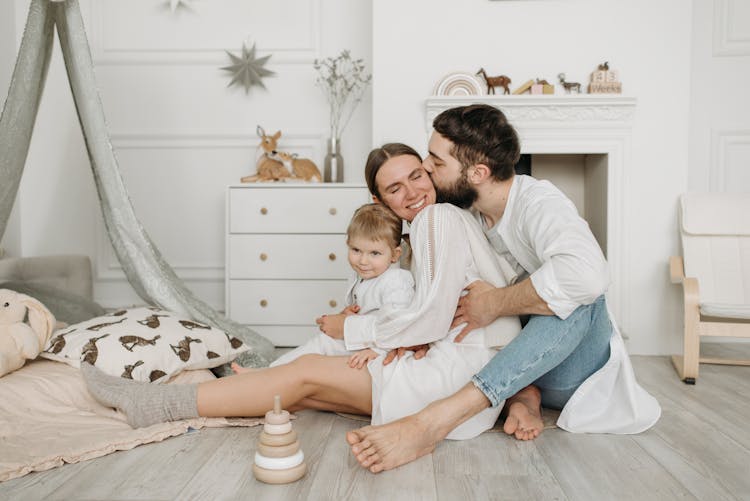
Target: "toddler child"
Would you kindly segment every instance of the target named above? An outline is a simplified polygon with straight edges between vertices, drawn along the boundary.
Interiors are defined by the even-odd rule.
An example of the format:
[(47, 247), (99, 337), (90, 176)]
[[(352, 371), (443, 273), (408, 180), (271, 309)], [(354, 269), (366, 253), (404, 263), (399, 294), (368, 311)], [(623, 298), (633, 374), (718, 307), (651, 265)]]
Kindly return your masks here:
[[(402, 222), (396, 215), (382, 204), (366, 204), (355, 211), (347, 230), (348, 262), (357, 275), (350, 284), (346, 295), (344, 312), (350, 311), (363, 315), (372, 314), (383, 308), (398, 309), (408, 307), (414, 294), (414, 281), (410, 272), (391, 265), (398, 262), (401, 255), (401, 238)], [(323, 333), (320, 333), (305, 344), (283, 355), (272, 363), (271, 366), (287, 363), (304, 354), (341, 355), (350, 355), (349, 362), (350, 367), (362, 368), (371, 360), (382, 354), (374, 347), (356, 351), (347, 350), (343, 340), (335, 340)]]

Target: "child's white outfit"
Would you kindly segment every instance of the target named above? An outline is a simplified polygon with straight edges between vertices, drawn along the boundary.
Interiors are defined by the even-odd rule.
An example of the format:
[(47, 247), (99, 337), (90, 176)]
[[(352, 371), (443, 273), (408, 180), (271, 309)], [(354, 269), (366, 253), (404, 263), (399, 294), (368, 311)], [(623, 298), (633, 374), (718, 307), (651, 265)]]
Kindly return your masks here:
[[(350, 282), (345, 299), (346, 306), (358, 305), (360, 309), (357, 315), (367, 315), (383, 308), (396, 310), (406, 308), (411, 303), (414, 293), (414, 280), (411, 272), (392, 266), (379, 276), (369, 279), (363, 279), (357, 276)], [(354, 354), (357, 350), (347, 350), (343, 340), (334, 339), (323, 333), (319, 333), (307, 342), (291, 351), (286, 353), (274, 361), (271, 366), (288, 363), (304, 354), (316, 354), (333, 356)], [(379, 353), (384, 353), (383, 351), (371, 346), (370, 348)]]

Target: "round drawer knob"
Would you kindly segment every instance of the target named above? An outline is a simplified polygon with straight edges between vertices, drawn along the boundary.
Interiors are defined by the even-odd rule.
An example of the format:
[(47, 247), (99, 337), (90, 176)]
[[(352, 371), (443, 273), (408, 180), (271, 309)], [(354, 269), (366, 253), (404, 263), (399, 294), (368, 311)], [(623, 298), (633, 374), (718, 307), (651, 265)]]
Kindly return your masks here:
[(262, 307), (266, 307), (268, 304), (267, 300), (266, 299), (262, 299), (260, 302), (260, 306)]
[(263, 253), (261, 253), (259, 257), (261, 261), (266, 261), (268, 257), (267, 254)]
[(331, 261), (335, 261), (336, 259), (336, 255), (334, 253), (330, 253), (328, 256), (329, 260)]
[(268, 213), (268, 209), (266, 207), (262, 207), (260, 210), (260, 212), (262, 215), (266, 215)]
[(335, 207), (331, 207), (330, 209), (329, 207), (329, 214), (332, 215), (336, 215), (337, 213), (337, 209)]
[(330, 299), (329, 304), (331, 308), (335, 308), (337, 306), (337, 302), (335, 300), (331, 300)]

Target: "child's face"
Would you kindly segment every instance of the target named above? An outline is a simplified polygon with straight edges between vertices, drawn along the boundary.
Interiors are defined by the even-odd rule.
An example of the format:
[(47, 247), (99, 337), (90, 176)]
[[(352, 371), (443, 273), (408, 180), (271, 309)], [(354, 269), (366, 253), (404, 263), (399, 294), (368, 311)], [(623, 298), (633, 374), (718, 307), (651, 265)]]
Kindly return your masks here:
[(384, 241), (371, 239), (360, 237), (353, 237), (348, 240), (348, 259), (351, 266), (354, 270), (361, 278), (366, 279), (377, 277), (386, 271), (390, 265), (398, 260), (401, 252), (400, 248), (393, 249)]

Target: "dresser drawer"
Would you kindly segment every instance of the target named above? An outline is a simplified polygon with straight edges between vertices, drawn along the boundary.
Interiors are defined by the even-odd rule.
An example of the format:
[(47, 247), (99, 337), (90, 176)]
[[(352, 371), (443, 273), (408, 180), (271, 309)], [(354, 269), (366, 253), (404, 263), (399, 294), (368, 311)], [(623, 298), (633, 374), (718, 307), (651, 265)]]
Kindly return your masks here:
[(347, 286), (347, 280), (230, 280), (228, 290), (229, 295), (228, 314), (232, 319), (240, 323), (250, 325), (315, 325), (314, 319), (324, 314), (339, 313), (344, 307), (344, 298)]
[(228, 242), (230, 259), (228, 273), (230, 279), (273, 279), (277, 278), (298, 279), (348, 279), (352, 272), (347, 260), (348, 252), (345, 234), (302, 234), (298, 235), (276, 234), (236, 234), (229, 236)]
[(228, 226), (230, 233), (344, 233), (354, 210), (371, 200), (367, 190), (360, 188), (330, 188), (326, 187), (302, 189), (295, 187), (286, 188), (275, 186), (249, 188), (233, 187), (229, 189), (228, 215), (229, 219)]

